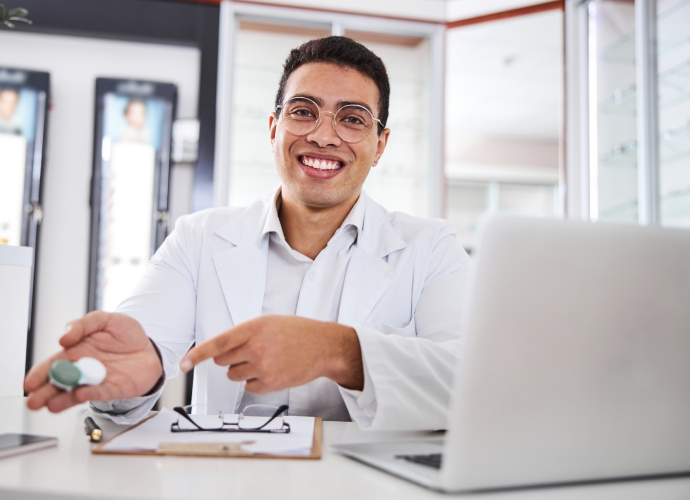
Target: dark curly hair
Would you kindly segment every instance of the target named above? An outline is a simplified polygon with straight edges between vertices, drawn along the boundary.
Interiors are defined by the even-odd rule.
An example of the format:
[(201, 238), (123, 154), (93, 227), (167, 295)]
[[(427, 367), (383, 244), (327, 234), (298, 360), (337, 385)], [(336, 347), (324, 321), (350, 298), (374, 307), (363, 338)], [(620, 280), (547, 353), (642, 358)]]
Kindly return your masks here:
[(284, 64), (284, 69), (276, 96), (275, 104), (276, 108), (283, 103), (286, 85), (291, 73), (301, 66), (308, 63), (327, 62), (354, 69), (373, 80), (379, 90), (378, 118), (384, 125), (378, 124), (378, 135), (383, 132), (389, 114), (390, 86), (388, 76), (384, 63), (377, 55), (363, 45), (349, 38), (341, 36), (330, 36), (312, 40), (291, 51)]

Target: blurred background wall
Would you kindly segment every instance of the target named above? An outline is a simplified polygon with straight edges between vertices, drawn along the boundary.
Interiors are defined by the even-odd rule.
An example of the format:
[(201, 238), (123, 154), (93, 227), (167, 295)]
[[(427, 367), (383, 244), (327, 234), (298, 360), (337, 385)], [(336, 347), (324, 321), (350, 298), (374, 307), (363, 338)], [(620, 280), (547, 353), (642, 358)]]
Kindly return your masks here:
[[(41, 312), (36, 317), (34, 359), (42, 359), (54, 353), (58, 346), (57, 342), (67, 322), (86, 313), (90, 224), (90, 196), (91, 186), (95, 89), (94, 78), (102, 76), (172, 81), (179, 87), (178, 115), (185, 117), (197, 117), (200, 52), (195, 48), (95, 39), (57, 35), (16, 33), (3, 30), (0, 34), (3, 66), (25, 67), (28, 60), (32, 66), (50, 72), (52, 79), (48, 148), (46, 154), (48, 163), (43, 181), (43, 199), (44, 217), (42, 222), (40, 251), (37, 257), (37, 267), (41, 270), (37, 287), (36, 308)], [(191, 194), (191, 172), (180, 171), (173, 177), (173, 203), (182, 205), (181, 212), (189, 211)]]
[[(312, 38), (333, 34), (349, 36), (365, 44), (383, 58), (391, 78), (391, 140), (385, 156), (368, 180), (365, 189), (390, 210), (401, 210), (419, 216), (446, 217), (458, 227), (461, 243), (472, 253), (477, 222), (484, 213), (501, 210), (552, 216), (560, 214), (558, 206), (560, 117), (562, 92), (562, 11), (551, 5), (545, 12), (484, 22), (482, 16), (531, 5), (530, 1), (415, 0), (368, 2), (358, 0), (345, 4), (331, 0), (260, 2), (187, 2), (152, 0), (66, 0), (61, 5), (47, 0), (24, 0), (34, 25), (0, 30), (0, 66), (50, 72), (51, 90), (42, 192), (43, 217), (38, 248), (32, 359), (43, 359), (54, 352), (66, 322), (93, 308), (93, 268), (88, 261), (108, 250), (92, 237), (94, 208), (92, 176), (102, 166), (93, 157), (102, 153), (97, 130), (95, 78), (113, 78), (172, 83), (178, 90), (176, 119), (194, 119), (198, 125), (198, 159), (171, 162), (168, 231), (180, 215), (212, 206), (246, 205), (278, 184), (265, 131), (282, 65), (290, 49)], [(167, 388), (161, 404), (176, 405), (185, 398), (186, 382), (180, 377)], [(448, 29), (447, 21), (470, 20), (466, 27)]]
[[(146, 180), (169, 194), (166, 205), (141, 215), (169, 233), (180, 215), (215, 206), (246, 205), (278, 184), (266, 129), (283, 63), (290, 49), (317, 36), (342, 35), (358, 40), (382, 57), (391, 77), (391, 139), (386, 153), (365, 184), (367, 192), (386, 207), (422, 217), (444, 217), (457, 227), (459, 241), (473, 255), (477, 226), (485, 214), (501, 212), (523, 215), (690, 227), (689, 60), (690, 0), (655, 0), (658, 16), (638, 16), (634, 2), (623, 0), (390, 0), (341, 2), (334, 0), (59, 0), (15, 0), (7, 7), (26, 6), (34, 25), (0, 26), (0, 92), (18, 69), (49, 72), (51, 89), (40, 203), (43, 216), (39, 230), (30, 357), (37, 361), (53, 353), (66, 322), (94, 308), (94, 287), (105, 285), (94, 278), (94, 260), (109, 247), (94, 236), (94, 219), (105, 224), (114, 213), (110, 202), (89, 203), (95, 192), (106, 195), (109, 155), (102, 150), (95, 90), (97, 78), (120, 79), (142, 85), (164, 83), (176, 87), (176, 107), (169, 151), (156, 152), (156, 169), (169, 164), (170, 175)], [(163, 405), (179, 404), (189, 395), (180, 376), (166, 389)], [(660, 36), (634, 43), (641, 25), (654, 27)], [(653, 66), (641, 66), (640, 50), (652, 58)], [(33, 205), (25, 205), (26, 217), (34, 217)], [(653, 88), (640, 80), (652, 74)], [(640, 156), (651, 147), (659, 156)], [(160, 242), (152, 238), (151, 252)]]

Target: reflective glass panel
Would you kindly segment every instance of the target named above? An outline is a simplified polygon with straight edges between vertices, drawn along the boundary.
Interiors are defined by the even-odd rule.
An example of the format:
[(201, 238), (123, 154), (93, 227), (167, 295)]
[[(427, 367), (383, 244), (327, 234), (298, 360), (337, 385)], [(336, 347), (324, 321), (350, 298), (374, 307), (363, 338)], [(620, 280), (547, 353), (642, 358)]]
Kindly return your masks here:
[(590, 171), (590, 213), (593, 220), (597, 219), (636, 223), (638, 219), (637, 145), (635, 47), (635, 3), (609, 0), (598, 0), (582, 6), (588, 10), (589, 23), (588, 27), (589, 115)]
[(659, 120), (660, 190), (660, 207), (662, 224), (668, 226), (690, 228), (690, 0), (658, 0), (658, 68)]

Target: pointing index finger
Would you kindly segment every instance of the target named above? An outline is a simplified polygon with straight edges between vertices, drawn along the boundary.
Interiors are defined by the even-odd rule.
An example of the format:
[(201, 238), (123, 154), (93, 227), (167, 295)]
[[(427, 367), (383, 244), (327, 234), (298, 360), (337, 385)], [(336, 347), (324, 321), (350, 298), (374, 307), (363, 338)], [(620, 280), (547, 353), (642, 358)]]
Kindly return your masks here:
[(243, 325), (240, 325), (224, 332), (206, 341), (191, 349), (183, 358), (180, 363), (180, 366), (183, 371), (188, 372), (195, 366), (201, 362), (229, 351), (244, 344), (249, 338), (250, 334), (249, 328)]

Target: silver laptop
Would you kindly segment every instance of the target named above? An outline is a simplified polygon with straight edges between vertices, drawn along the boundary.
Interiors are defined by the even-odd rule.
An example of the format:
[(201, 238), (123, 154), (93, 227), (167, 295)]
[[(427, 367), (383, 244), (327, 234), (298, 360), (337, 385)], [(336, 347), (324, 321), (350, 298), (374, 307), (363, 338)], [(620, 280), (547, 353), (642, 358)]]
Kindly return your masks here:
[(448, 492), (472, 491), (686, 474), (690, 473), (690, 231), (645, 228), (614, 224), (497, 217), (485, 222), (480, 238), (464, 358), (457, 368), (454, 397), (445, 440), (338, 445), (334, 448), (348, 456), (423, 485)]

